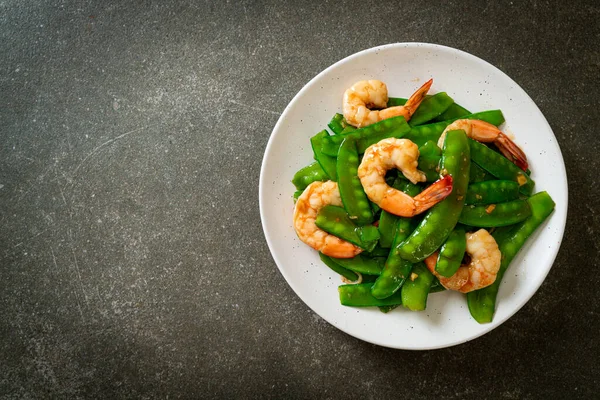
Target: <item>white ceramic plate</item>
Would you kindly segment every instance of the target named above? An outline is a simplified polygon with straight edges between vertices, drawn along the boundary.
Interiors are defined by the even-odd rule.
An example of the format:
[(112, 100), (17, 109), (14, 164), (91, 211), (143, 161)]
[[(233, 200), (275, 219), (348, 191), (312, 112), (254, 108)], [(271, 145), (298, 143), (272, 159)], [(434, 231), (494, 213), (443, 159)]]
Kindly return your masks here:
[[(545, 118), (530, 97), (510, 78), (496, 67), (468, 53), (444, 46), (420, 43), (397, 43), (365, 50), (341, 60), (316, 76), (297, 94), (283, 112), (272, 133), (265, 152), (261, 170), (259, 194), (262, 224), (271, 253), (282, 274), (295, 292), (311, 309), (334, 326), (351, 335), (374, 344), (401, 349), (433, 349), (455, 345), (472, 339), (492, 330), (513, 315), (532, 297), (547, 275), (557, 254), (565, 227), (567, 208), (567, 181), (563, 159), (555, 137)], [(390, 96), (407, 97), (430, 77), (435, 79), (430, 93), (445, 91), (457, 102), (473, 112), (501, 108), (506, 119), (504, 130), (515, 135), (515, 141), (526, 151), (537, 191), (547, 190), (556, 203), (556, 209), (547, 221), (536, 231), (516, 257), (504, 277), (498, 296), (496, 313), (492, 323), (480, 325), (470, 316), (464, 295), (448, 291), (430, 295), (425, 312), (411, 312), (401, 307), (385, 315), (376, 308), (352, 308), (339, 305), (337, 286), (341, 284), (340, 277), (322, 264), (316, 252), (298, 239), (292, 226), (293, 198), (294, 187), (290, 181), (297, 170), (313, 161), (309, 138), (324, 128), (334, 114), (341, 111), (342, 96), (345, 90), (358, 80), (379, 79), (387, 83)]]

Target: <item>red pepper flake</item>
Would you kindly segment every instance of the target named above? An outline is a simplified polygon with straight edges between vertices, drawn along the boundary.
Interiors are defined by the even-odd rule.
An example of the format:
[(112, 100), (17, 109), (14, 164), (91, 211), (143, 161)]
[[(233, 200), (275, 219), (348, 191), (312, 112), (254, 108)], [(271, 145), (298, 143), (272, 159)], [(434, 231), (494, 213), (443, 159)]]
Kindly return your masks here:
[(496, 205), (494, 204), (492, 204), (487, 207), (486, 206), (485, 212), (489, 214), (493, 212), (493, 211), (496, 207)]

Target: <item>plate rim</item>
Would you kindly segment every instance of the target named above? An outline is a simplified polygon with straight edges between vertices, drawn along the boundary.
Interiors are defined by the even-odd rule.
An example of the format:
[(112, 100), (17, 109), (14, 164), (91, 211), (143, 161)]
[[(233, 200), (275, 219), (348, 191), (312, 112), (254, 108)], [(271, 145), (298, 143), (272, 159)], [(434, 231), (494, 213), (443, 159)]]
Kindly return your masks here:
[[(563, 241), (568, 212), (568, 180), (563, 156), (555, 134), (541, 110), (525, 90), (513, 79), (497, 67), (479, 57), (460, 49), (438, 44), (421, 42), (399, 42), (380, 45), (358, 51), (335, 62), (310, 79), (287, 104), (270, 134), (262, 159), (259, 180), (259, 206), (262, 229), (271, 255), (279, 271), (297, 296), (302, 300), (307, 307), (328, 323), (346, 334), (369, 343), (388, 348), (407, 350), (431, 350), (452, 347), (478, 338), (494, 330), (520, 311), (523, 307), (537, 292), (547, 277), (553, 266)], [(274, 251), (274, 245), (264, 221), (267, 212), (264, 199), (266, 195), (265, 168), (274, 140), (275, 134), (286, 119), (291, 108), (313, 84), (317, 80), (334, 68), (341, 64), (350, 62), (354, 59), (369, 53), (374, 53), (381, 50), (395, 47), (402, 48), (418, 47), (453, 52), (460, 56), (480, 63), (509, 79), (538, 110), (547, 129), (554, 139), (552, 144), (557, 151), (562, 168), (565, 190), (560, 201), (565, 210), (564, 217), (559, 221), (560, 237), (551, 255), (551, 262), (539, 283), (534, 289), (533, 285), (521, 302), (517, 303), (512, 312), (501, 318), (496, 317), (493, 321), (486, 325), (487, 329), (450, 342), (438, 345), (424, 346), (395, 346), (373, 340), (366, 336), (349, 331), (323, 317), (319, 311), (311, 307), (301, 294), (295, 283), (281, 266), (281, 261)], [(548, 224), (546, 219), (543, 225)], [(551, 215), (556, 214), (554, 210)], [(556, 204), (560, 203), (555, 199)]]

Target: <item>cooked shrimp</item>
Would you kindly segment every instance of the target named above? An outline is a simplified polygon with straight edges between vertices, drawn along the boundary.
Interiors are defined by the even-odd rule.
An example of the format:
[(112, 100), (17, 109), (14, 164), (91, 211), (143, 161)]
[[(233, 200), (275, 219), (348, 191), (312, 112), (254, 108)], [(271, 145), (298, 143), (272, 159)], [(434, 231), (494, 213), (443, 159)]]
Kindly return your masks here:
[(428, 268), (439, 280), (442, 285), (448, 289), (465, 293), (480, 289), (493, 284), (496, 279), (501, 262), (501, 253), (495, 240), (485, 229), (480, 229), (479, 231), (466, 234), (466, 253), (470, 256), (471, 260), (469, 264), (461, 265), (456, 273), (450, 277), (444, 277), (435, 272), (435, 268), (438, 256), (437, 252), (425, 259), (425, 262)]
[(414, 198), (402, 192), (387, 185), (385, 178), (386, 171), (396, 167), (413, 183), (422, 182), (426, 180), (425, 174), (417, 169), (419, 153), (417, 145), (408, 139), (387, 138), (367, 148), (358, 170), (358, 176), (365, 192), (371, 201), (375, 203), (383, 209), (393, 214), (406, 217), (411, 217), (428, 209), (449, 195), (452, 190), (452, 179), (449, 175), (442, 179), (438, 180)]
[(464, 130), (467, 136), (477, 141), (484, 143), (492, 142), (496, 145), (503, 155), (524, 171), (528, 169), (528, 162), (525, 154), (513, 141), (494, 125), (481, 120), (461, 119), (455, 121), (446, 127), (438, 141), (438, 147), (442, 148), (444, 141), (446, 132), (460, 129)]
[(293, 216), (294, 227), (299, 238), (306, 244), (328, 256), (336, 258), (351, 258), (362, 252), (362, 249), (352, 244), (326, 232), (318, 228), (315, 221), (319, 210), (326, 205), (342, 206), (342, 203), (337, 183), (332, 181), (322, 182), (318, 181), (310, 184), (299, 197), (296, 203)]
[[(403, 106), (395, 106), (387, 108), (388, 96), (387, 86), (382, 82), (378, 80), (365, 80), (357, 82), (353, 85), (344, 93), (343, 100), (343, 113), (346, 120), (349, 124), (358, 127), (363, 127), (391, 117), (402, 116), (408, 121), (419, 106), (430, 88), (434, 80), (430, 79), (411, 96)], [(378, 108), (382, 110), (372, 110), (369, 108)]]

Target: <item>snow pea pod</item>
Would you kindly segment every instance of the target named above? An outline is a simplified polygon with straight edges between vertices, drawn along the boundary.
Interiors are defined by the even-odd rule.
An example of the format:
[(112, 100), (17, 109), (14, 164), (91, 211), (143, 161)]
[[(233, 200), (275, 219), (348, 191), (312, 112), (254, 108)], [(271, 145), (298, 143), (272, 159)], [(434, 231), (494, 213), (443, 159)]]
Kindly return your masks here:
[(511, 201), (519, 198), (519, 186), (517, 182), (505, 180), (489, 180), (470, 184), (467, 191), (465, 203), (467, 205), (480, 205), (500, 203)]
[(512, 200), (514, 201), (488, 205), (482, 205), (476, 206), (472, 205), (464, 207), (459, 218), (460, 223), (476, 227), (498, 227), (511, 225), (523, 221), (531, 215), (531, 209), (527, 200)]
[(331, 234), (369, 251), (373, 250), (379, 239), (379, 232), (376, 226), (371, 225), (367, 225), (360, 227), (355, 224), (344, 208), (331, 205), (327, 205), (319, 210), (315, 222), (317, 227)]
[(328, 176), (330, 180), (337, 181), (336, 166), (337, 162), (336, 158), (337, 152), (333, 157), (329, 155), (322, 153), (321, 149), (323, 141), (330, 136), (325, 129), (311, 138), (310, 140), (314, 155), (315, 160), (316, 160)]
[(346, 137), (339, 148), (337, 166), (338, 186), (343, 205), (351, 219), (355, 221), (357, 225), (361, 226), (369, 224), (373, 221), (373, 215), (368, 198), (357, 175), (359, 163), (359, 156), (357, 151), (355, 139), (352, 137)]
[[(382, 210), (379, 222), (380, 242), (379, 243), (381, 247), (388, 248), (392, 247), (392, 243), (395, 237), (398, 226), (398, 222), (401, 218), (384, 210)], [(414, 184), (404, 179), (397, 177), (393, 183), (392, 187), (405, 193), (413, 197), (421, 192), (420, 186)]]
[(421, 261), (430, 255), (443, 244), (457, 223), (463, 207), (468, 184), (470, 163), (469, 146), (465, 132), (461, 130), (447, 132), (443, 147), (440, 168), (441, 174), (453, 176), (453, 189), (450, 195), (430, 209), (415, 231), (399, 246), (398, 251), (401, 257), (408, 261), (415, 263)]
[(431, 293), (435, 293), (440, 292), (447, 290), (446, 289), (443, 285), (442, 286), (438, 279), (434, 277), (434, 280), (429, 290), (430, 295)]
[(410, 119), (409, 122), (411, 126), (421, 125), (439, 116), (451, 106), (455, 101), (445, 92), (441, 92), (424, 99), (421, 103)]
[(371, 295), (371, 283), (365, 283), (367, 284), (343, 285), (338, 287), (339, 296), (341, 304), (346, 306), (361, 307), (377, 306), (381, 307), (386, 306), (401, 305), (402, 303), (401, 293), (399, 292), (385, 299), (378, 299)]
[(315, 161), (312, 163), (296, 172), (292, 180), (292, 182), (295, 186), (297, 190), (303, 190), (311, 183), (315, 181), (323, 181), (328, 179), (328, 175), (326, 173), (322, 168), (319, 163)]
[(443, 113), (434, 119), (434, 122), (460, 118), (472, 113), (466, 109), (458, 104), (454, 103), (447, 108)]
[(347, 124), (342, 114), (338, 113), (336, 113), (328, 124), (328, 126), (334, 134), (338, 134), (342, 133)]
[(440, 250), (435, 268), (436, 272), (445, 277), (450, 277), (455, 274), (460, 266), (466, 250), (466, 239), (465, 230), (460, 228), (455, 228), (451, 233), (446, 241), (442, 246)]
[(385, 263), (385, 258), (381, 257), (369, 257), (363, 254), (359, 254), (353, 258), (342, 259), (332, 258), (333, 261), (345, 268), (362, 274), (371, 275), (380, 275), (382, 270)]
[(376, 123), (350, 132), (350, 133), (331, 136), (324, 138), (321, 144), (321, 149), (322, 153), (331, 156), (337, 156), (341, 143), (345, 138), (350, 136), (355, 139), (358, 151), (361, 155), (371, 145), (385, 138), (394, 137), (398, 138), (410, 131), (410, 127), (402, 115), (397, 117), (389, 118)]
[(473, 318), (480, 323), (488, 323), (492, 321), (495, 310), (496, 299), (502, 279), (509, 265), (530, 236), (546, 219), (552, 212), (555, 206), (554, 202), (547, 192), (539, 192), (527, 199), (533, 214), (527, 219), (514, 227), (508, 232), (500, 230), (502, 237), (497, 237), (496, 231), (493, 235), (497, 242), (502, 255), (500, 268), (497, 275), (495, 282), (491, 285), (481, 289), (468, 293), (467, 298), (469, 310)]
[(407, 98), (403, 98), (390, 97), (389, 96), (387, 105), (388, 109), (389, 107), (405, 105), (408, 99)]
[(406, 281), (402, 287), (401, 292), (402, 304), (407, 308), (413, 311), (420, 311), (425, 310), (428, 296), (432, 284), (434, 280), (434, 276), (425, 266), (421, 261), (420, 263), (415, 264), (411, 273), (411, 278)]
[(434, 141), (429, 141), (419, 148), (418, 169), (425, 173), (427, 182), (433, 182), (439, 179), (439, 162), (441, 158), (441, 150)]
[(329, 257), (319, 252), (319, 256), (322, 262), (331, 269), (335, 272), (339, 274), (349, 280), (353, 282), (358, 280), (358, 275), (353, 271), (347, 269), (341, 266), (335, 262)]
[(495, 178), (494, 176), (490, 174), (474, 162), (471, 162), (470, 170), (470, 174), (469, 183), (473, 183), (479, 182), (496, 179)]
[(498, 179), (515, 181), (520, 185), (519, 192), (527, 196), (531, 194), (535, 184), (533, 180), (522, 170), (501, 154), (494, 151), (483, 144), (469, 138), (469, 143), (471, 151), (471, 159), (480, 166)]

